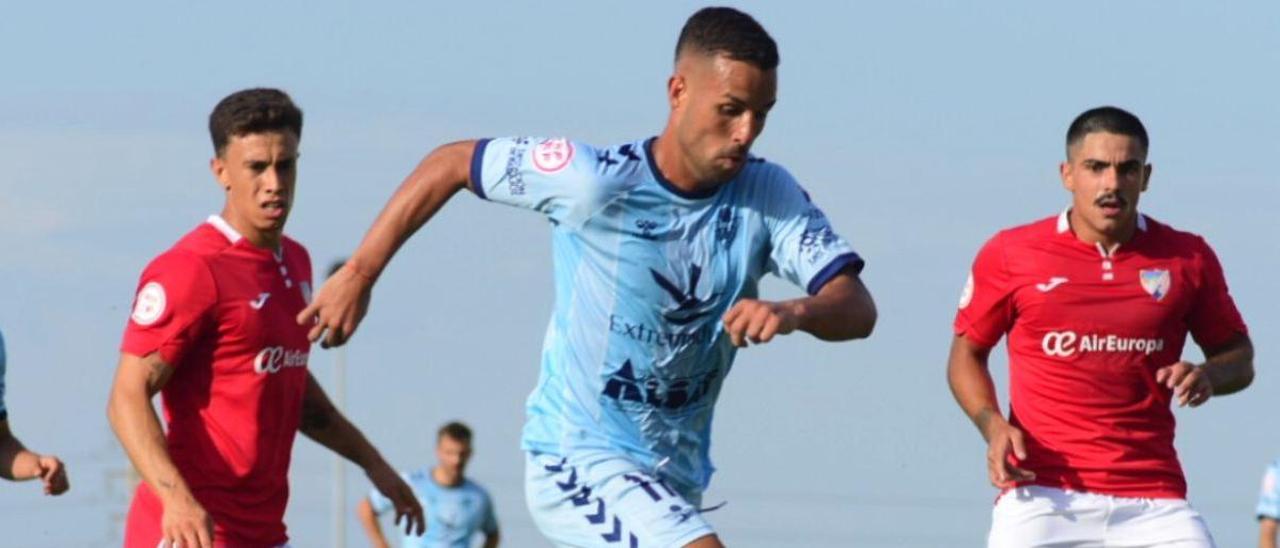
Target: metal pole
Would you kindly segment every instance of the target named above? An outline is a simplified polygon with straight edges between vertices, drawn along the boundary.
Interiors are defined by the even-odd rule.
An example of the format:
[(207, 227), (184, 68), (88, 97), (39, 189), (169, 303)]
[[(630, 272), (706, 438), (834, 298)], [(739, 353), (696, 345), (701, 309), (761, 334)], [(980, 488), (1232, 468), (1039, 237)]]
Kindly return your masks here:
[[(347, 521), (345, 472), (345, 458), (335, 453), (333, 457), (332, 516), (334, 543), (334, 548), (345, 548), (347, 537), (346, 527)], [(334, 385), (333, 395), (335, 404), (339, 412), (346, 413), (346, 373), (346, 346), (340, 346), (335, 350)], [(344, 265), (345, 259), (341, 258), (332, 262), (328, 271), (329, 278)]]
[[(347, 517), (346, 504), (345, 459), (341, 456), (335, 453), (333, 457), (333, 504), (334, 544), (335, 548), (345, 548), (347, 536), (346, 529)], [(341, 412), (345, 412), (345, 389), (346, 347), (338, 347), (335, 354), (334, 383), (334, 390), (335, 404)]]

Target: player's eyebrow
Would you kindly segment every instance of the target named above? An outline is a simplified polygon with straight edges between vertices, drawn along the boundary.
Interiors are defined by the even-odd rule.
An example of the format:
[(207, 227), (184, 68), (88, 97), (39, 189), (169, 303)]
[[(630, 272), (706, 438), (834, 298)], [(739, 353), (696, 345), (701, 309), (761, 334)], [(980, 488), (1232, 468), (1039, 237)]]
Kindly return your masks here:
[[(744, 99), (736, 96), (731, 93), (725, 92), (724, 97), (737, 105), (749, 108), (750, 106), (748, 102)], [(765, 111), (772, 109), (777, 102), (776, 97), (765, 105), (763, 109)]]

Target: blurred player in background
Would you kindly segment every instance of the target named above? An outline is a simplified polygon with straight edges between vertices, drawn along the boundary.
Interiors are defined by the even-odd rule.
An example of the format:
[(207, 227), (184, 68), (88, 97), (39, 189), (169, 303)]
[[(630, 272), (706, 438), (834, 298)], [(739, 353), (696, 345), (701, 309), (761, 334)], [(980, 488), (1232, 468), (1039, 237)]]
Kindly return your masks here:
[[(425, 534), (405, 534), (399, 546), (405, 548), (471, 548), (477, 533), (484, 538), (483, 548), (496, 548), (499, 543), (499, 529), (491, 499), (486, 489), (463, 475), (467, 464), (472, 455), (472, 430), (460, 422), (450, 422), (440, 428), (437, 434), (436, 465), (428, 469), (421, 469), (402, 475), (412, 488), (425, 513), (428, 525)], [(389, 546), (378, 522), (378, 516), (392, 509), (393, 503), (375, 489), (357, 505), (356, 513), (373, 547), (382, 548)]]

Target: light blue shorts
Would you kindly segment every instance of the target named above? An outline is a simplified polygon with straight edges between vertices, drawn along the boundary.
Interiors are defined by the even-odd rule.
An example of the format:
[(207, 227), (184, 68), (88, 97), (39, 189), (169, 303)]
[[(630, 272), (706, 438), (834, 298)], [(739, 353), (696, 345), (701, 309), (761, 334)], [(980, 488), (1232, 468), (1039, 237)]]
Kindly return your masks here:
[(598, 453), (567, 458), (543, 453), (526, 453), (526, 501), (534, 521), (542, 533), (558, 547), (576, 547), (668, 548), (683, 546), (699, 538), (714, 534), (712, 527), (702, 518), (698, 503), (681, 496), (664, 481), (622, 456)]

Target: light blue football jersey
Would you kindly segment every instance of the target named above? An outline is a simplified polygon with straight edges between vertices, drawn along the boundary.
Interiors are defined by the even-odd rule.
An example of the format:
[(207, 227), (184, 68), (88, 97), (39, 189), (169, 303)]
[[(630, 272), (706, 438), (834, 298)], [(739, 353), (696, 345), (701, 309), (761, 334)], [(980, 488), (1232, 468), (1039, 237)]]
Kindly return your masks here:
[(565, 455), (589, 451), (620, 453), (649, 468), (686, 496), (696, 497), (707, 486), (713, 469), (708, 456), (713, 408), (736, 353), (720, 319), (739, 299), (756, 297), (758, 279), (770, 272), (814, 293), (846, 266), (861, 270), (862, 260), (785, 169), (753, 156), (732, 181), (698, 195), (681, 191), (660, 175), (652, 155), (653, 138), (605, 148), (567, 140), (520, 137), (482, 140), (475, 147), (470, 176), (473, 192), (487, 200), (532, 209), (546, 215), (552, 226), (555, 292), (554, 310), (545, 336), (539, 381), (528, 400), (522, 446), (527, 451)]
[[(486, 490), (474, 482), (464, 479), (463, 484), (453, 487), (441, 486), (433, 480), (430, 469), (421, 469), (402, 476), (413, 490), (424, 510), (427, 523), (426, 531), (423, 536), (403, 535), (401, 546), (405, 548), (471, 548), (476, 533), (492, 534), (498, 531), (498, 524), (491, 500)], [(378, 515), (393, 509), (393, 503), (374, 488), (369, 496), (372, 508)]]
[(1264, 475), (1256, 510), (1256, 514), (1259, 519), (1264, 518), (1275, 520), (1280, 520), (1280, 460), (1276, 460), (1269, 465)]

